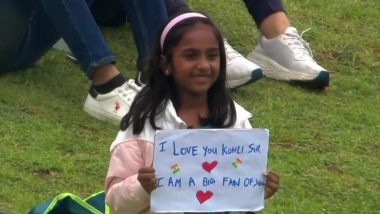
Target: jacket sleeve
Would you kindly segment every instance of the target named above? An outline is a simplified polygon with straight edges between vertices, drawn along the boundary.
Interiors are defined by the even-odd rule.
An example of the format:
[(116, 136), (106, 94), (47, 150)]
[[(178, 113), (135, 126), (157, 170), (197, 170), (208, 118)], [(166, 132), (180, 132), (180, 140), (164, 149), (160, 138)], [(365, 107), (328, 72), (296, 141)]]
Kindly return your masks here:
[[(129, 140), (118, 145), (113, 151), (111, 155), (105, 186), (106, 198), (106, 203), (114, 213), (125, 213), (132, 214), (139, 213), (148, 208), (149, 208), (150, 196), (143, 188), (137, 179), (138, 170), (145, 166), (150, 166), (152, 161), (151, 161), (153, 154), (153, 146), (145, 142), (140, 142), (137, 140)], [(145, 147), (149, 146), (149, 148)]]
[(249, 119), (242, 119), (238, 121), (237, 120), (233, 128), (240, 128), (247, 129), (251, 129), (252, 127), (250, 123)]
[(241, 128), (243, 128), (247, 129), (252, 128), (252, 127), (248, 119), (246, 119), (242, 121), (241, 124)]
[(252, 128), (251, 124), (250, 124), (249, 120), (252, 116), (253, 115), (249, 112), (245, 110), (245, 109), (235, 102), (234, 101), (237, 117), (236, 122), (233, 128), (242, 128), (247, 129)]

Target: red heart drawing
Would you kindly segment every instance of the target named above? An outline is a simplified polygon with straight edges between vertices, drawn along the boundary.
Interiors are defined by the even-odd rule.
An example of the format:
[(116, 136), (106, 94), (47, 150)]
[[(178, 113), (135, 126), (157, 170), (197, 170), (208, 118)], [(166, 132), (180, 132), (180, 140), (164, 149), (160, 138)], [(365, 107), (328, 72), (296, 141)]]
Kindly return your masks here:
[(205, 193), (202, 191), (198, 191), (196, 195), (197, 198), (200, 203), (201, 204), (209, 199), (213, 196), (213, 193), (210, 191), (205, 192)]
[(206, 171), (210, 173), (217, 165), (218, 163), (217, 161), (213, 161), (212, 163), (211, 161), (211, 164), (207, 162), (202, 163), (202, 168)]

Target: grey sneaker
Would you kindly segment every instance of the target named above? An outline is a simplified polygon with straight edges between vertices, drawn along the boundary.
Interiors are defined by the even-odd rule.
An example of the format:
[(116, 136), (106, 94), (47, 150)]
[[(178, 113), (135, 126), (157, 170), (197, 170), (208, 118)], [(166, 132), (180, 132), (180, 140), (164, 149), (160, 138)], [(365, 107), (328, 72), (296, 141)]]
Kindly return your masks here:
[(226, 68), (227, 72), (226, 77), (227, 75), (227, 88), (235, 88), (243, 86), (254, 82), (258, 80), (262, 77), (262, 72), (261, 68), (252, 62), (248, 60), (235, 50), (228, 44), (226, 40), (224, 40), (224, 44), (226, 52), (227, 66)]
[(141, 87), (137, 86), (133, 80), (130, 80), (121, 86), (106, 94), (92, 94), (94, 95), (88, 94), (84, 106), (84, 111), (86, 112), (95, 118), (102, 121), (107, 121), (112, 123), (116, 125), (119, 125), (122, 118), (129, 110), (133, 100), (135, 96), (141, 89)]
[(266, 77), (278, 80), (288, 81), (308, 87), (315, 88), (323, 88), (329, 85), (329, 75), (328, 71), (316, 63), (316, 62), (313, 58), (309, 45), (302, 39), (302, 35), (305, 31), (300, 36), (295, 27), (288, 27), (284, 34), (272, 39), (266, 39), (263, 35), (261, 38), (259, 43), (253, 51), (247, 55), (247, 59), (258, 64), (259, 66), (263, 68), (263, 73)]
[(62, 38), (56, 42), (53, 46), (54, 49), (59, 50), (65, 52), (65, 55), (71, 60), (76, 63), (78, 63), (78, 60), (74, 56), (72, 52), (63, 39)]

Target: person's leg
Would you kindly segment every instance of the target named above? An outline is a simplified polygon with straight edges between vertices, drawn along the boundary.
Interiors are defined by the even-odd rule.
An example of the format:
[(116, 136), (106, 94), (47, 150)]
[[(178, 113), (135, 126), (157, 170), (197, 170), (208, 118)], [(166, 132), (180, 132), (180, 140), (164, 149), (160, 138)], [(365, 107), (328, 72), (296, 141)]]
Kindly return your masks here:
[[(139, 0), (120, 0), (123, 4), (127, 17), (128, 21), (131, 25), (134, 39), (138, 52), (137, 67), (139, 74), (143, 69), (144, 65), (148, 58), (154, 41), (160, 29), (167, 19), (166, 7), (163, 1)], [(144, 77), (142, 77), (138, 74), (136, 79), (138, 83), (144, 83)]]
[[(243, 0), (248, 11), (255, 22), (256, 25), (264, 35), (268, 38), (277, 36), (285, 32), (286, 28), (289, 27), (289, 23), (285, 13), (285, 10), (282, 4), (281, 0)], [(274, 34), (279, 33), (276, 35)]]
[(57, 1), (47, 0), (40, 0), (46, 12), (53, 23), (59, 34), (65, 41), (69, 47), (88, 77), (93, 82), (84, 105), (84, 110), (92, 116), (98, 119), (118, 124), (123, 116), (127, 113), (135, 95), (139, 89), (132, 81), (127, 82), (114, 65), (115, 60), (109, 51), (102, 35), (89, 9), (89, 5), (93, 0), (61, 0)]
[[(37, 60), (62, 36), (70, 48), (77, 59), (81, 67), (88, 77), (92, 80), (92, 84), (88, 98), (85, 104), (85, 110), (98, 119), (110, 121), (117, 124), (129, 109), (131, 101), (126, 95), (132, 93), (124, 78), (114, 65), (115, 59), (110, 53), (100, 32), (89, 10), (88, 5), (91, 1), (77, 0), (62, 0), (56, 1), (44, 0), (36, 1), (31, 1), (31, 16), (26, 31), (13, 54), (6, 66), (9, 69), (17, 69), (25, 67), (33, 63)], [(135, 95), (137, 90), (132, 90)], [(87, 109), (94, 110), (90, 113)], [(88, 101), (92, 95), (91, 102)], [(117, 104), (117, 110), (114, 109)]]
[(84, 105), (84, 111), (97, 119), (110, 122), (118, 126), (121, 119), (128, 111), (134, 97), (138, 90), (133, 84), (126, 83), (124, 78), (114, 64), (115, 59), (110, 53), (102, 35), (89, 9), (90, 1), (78, 0), (61, 0), (57, 1), (45, 0), (41, 0), (44, 7), (55, 27), (67, 44), (92, 83)]
[[(47, 11), (53, 11), (62, 6), (66, 9), (64, 11), (48, 12), (55, 25), (58, 25), (57, 30), (64, 40), (92, 83), (84, 105), (84, 111), (97, 119), (110, 122), (116, 125), (119, 125), (121, 119), (128, 111), (135, 95), (141, 89), (131, 81), (126, 82), (124, 77), (114, 65), (115, 59), (110, 53), (102, 35), (88, 7), (93, 0), (88, 0), (87, 6), (85, 0), (60, 0), (64, 5), (58, 6), (54, 1), (46, 0), (42, 0)], [(57, 12), (60, 15), (56, 16)]]
[(268, 39), (270, 39), (278, 36), (281, 34), (283, 34), (290, 25), (289, 21), (286, 15), (286, 12), (282, 4), (281, 0), (244, 0), (244, 2), (248, 11), (255, 22), (256, 26), (260, 29), (261, 33)]
[[(61, 35), (77, 59), (81, 67), (90, 79), (95, 78), (94, 73), (97, 68), (103, 65), (114, 64), (115, 59), (110, 52), (98, 27), (89, 9), (89, 6), (94, 0), (87, 0), (87, 2), (83, 0), (61, 0), (57, 1), (45, 0), (40, 0), (42, 6), (46, 15), (54, 27), (53, 30), (56, 31), (56, 36), (52, 42), (49, 42), (49, 49), (58, 39)], [(45, 19), (43, 12), (40, 18), (41, 19)], [(39, 34), (39, 39), (45, 39)], [(52, 35), (55, 32), (51, 32)]]
[(316, 88), (323, 88), (329, 85), (329, 76), (328, 72), (314, 61), (309, 45), (304, 41), (295, 28), (291, 27), (283, 6), (281, 0), (243, 0), (248, 10), (262, 34), (259, 44), (252, 52), (248, 54), (247, 58), (261, 66), (264, 70), (264, 75), (270, 78), (279, 80), (290, 81), (307, 87)]
[(27, 30), (32, 10), (31, 6), (29, 1), (5, 0), (1, 0), (0, 3), (0, 66), (0, 73), (7, 71), (13, 54), (16, 50), (21, 42)]
[[(13, 53), (11, 58), (7, 63), (7, 67), (11, 70), (23, 68), (32, 64), (48, 51), (55, 42), (62, 36), (78, 60), (85, 73), (91, 78), (98, 67), (114, 63), (115, 59), (110, 53), (101, 34), (89, 12), (87, 3), (82, 0), (71, 0), (51, 1), (47, 0), (39, 1), (36, 0), (31, 2), (30, 6), (31, 16), (27, 27), (24, 34), (17, 45), (15, 50), (9, 51)], [(94, 75), (95, 81), (99, 82), (99, 78)]]
[(283, 12), (275, 12), (263, 20), (259, 26), (259, 28), (262, 34), (265, 38), (270, 39), (274, 38), (282, 34), (286, 31), (286, 29), (290, 27), (290, 24), (288, 19), (285, 13)]
[(118, 0), (106, 0), (108, 1), (100, 0), (95, 0), (95, 2), (91, 5), (90, 9), (92, 14), (96, 21), (99, 26), (107, 26), (114, 27), (121, 26), (126, 24), (126, 17), (125, 12), (120, 1)]

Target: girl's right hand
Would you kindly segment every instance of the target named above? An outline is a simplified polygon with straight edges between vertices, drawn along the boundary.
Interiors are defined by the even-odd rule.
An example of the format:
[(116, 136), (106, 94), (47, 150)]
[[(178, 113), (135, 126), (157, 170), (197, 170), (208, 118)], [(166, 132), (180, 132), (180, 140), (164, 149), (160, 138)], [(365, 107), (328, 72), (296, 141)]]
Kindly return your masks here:
[(279, 188), (280, 184), (280, 178), (276, 173), (272, 171), (267, 171), (269, 172), (266, 172), (264, 176), (265, 176), (265, 189), (264, 187), (265, 193), (265, 199), (267, 199), (269, 198), (277, 192)]
[(149, 193), (150, 193), (155, 189), (157, 188), (157, 180), (154, 173), (155, 172), (154, 168), (150, 167), (143, 167), (138, 171), (138, 175), (137, 179), (145, 190)]

